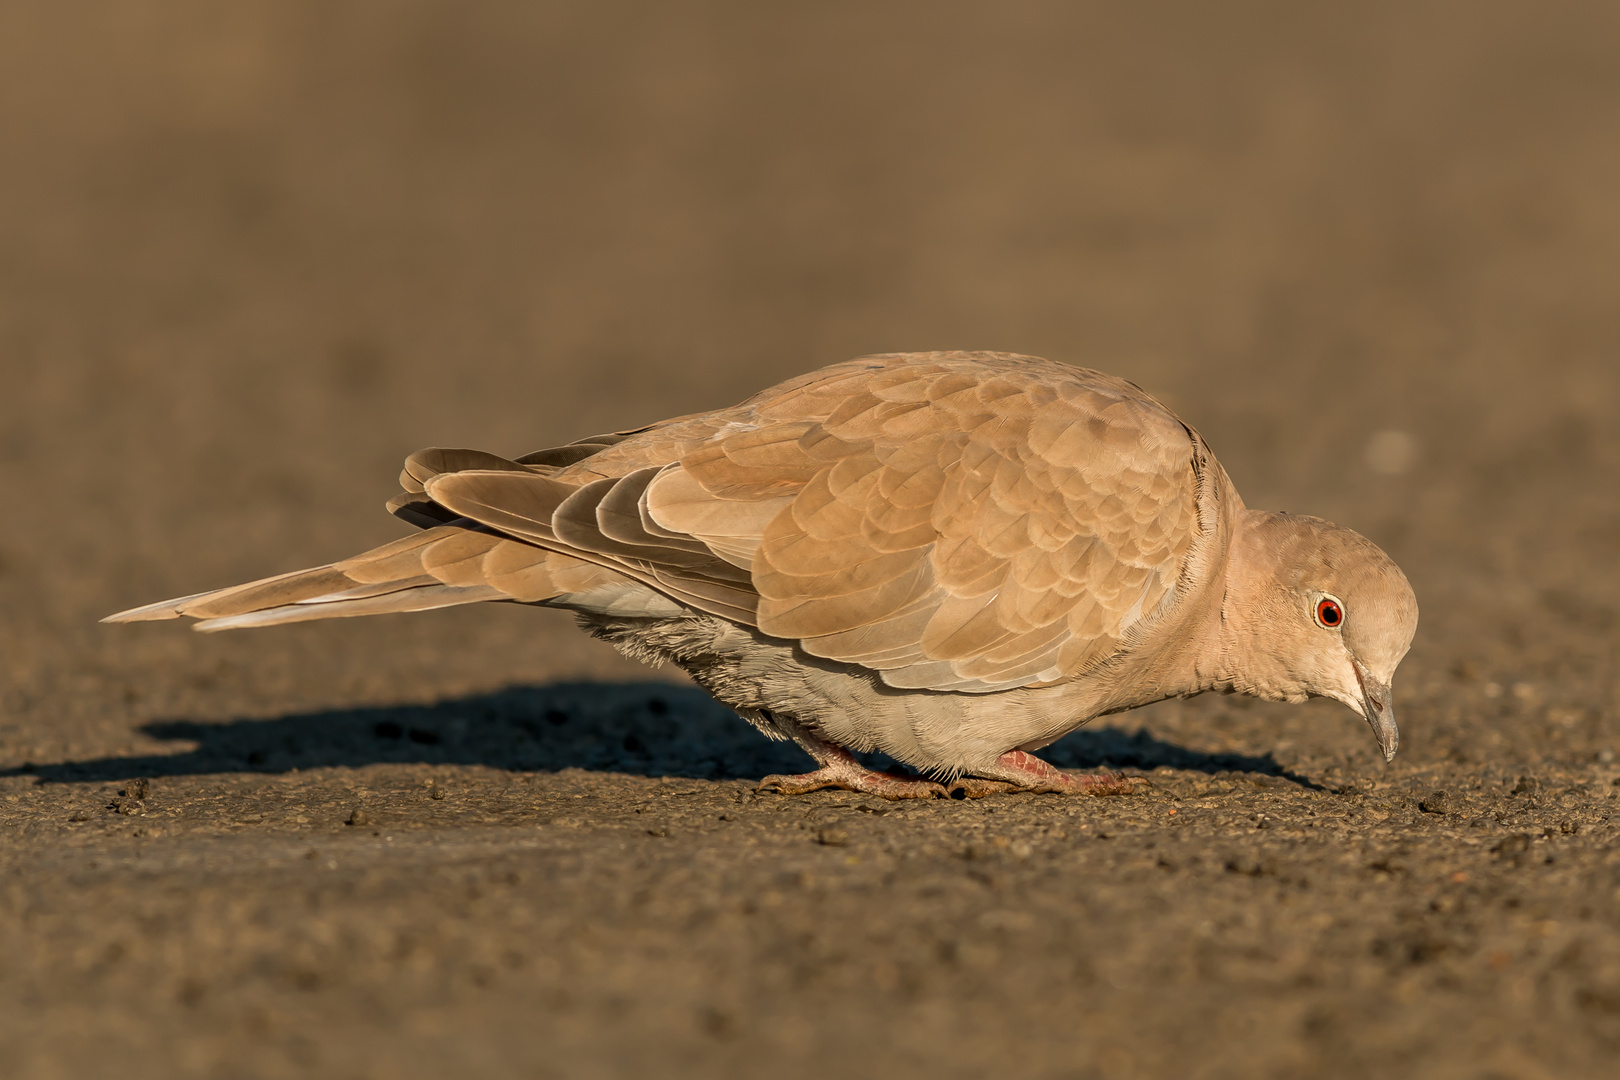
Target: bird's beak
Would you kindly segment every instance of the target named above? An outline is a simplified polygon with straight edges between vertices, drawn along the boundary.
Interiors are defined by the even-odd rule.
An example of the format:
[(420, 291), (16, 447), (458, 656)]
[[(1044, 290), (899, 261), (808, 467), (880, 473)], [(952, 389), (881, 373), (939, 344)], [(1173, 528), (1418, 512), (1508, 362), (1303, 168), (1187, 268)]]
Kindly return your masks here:
[(1374, 734), (1387, 761), (1392, 761), (1397, 752), (1399, 741), (1399, 731), (1395, 720), (1391, 687), (1378, 679), (1358, 662), (1354, 662), (1353, 666), (1361, 688), (1361, 709)]

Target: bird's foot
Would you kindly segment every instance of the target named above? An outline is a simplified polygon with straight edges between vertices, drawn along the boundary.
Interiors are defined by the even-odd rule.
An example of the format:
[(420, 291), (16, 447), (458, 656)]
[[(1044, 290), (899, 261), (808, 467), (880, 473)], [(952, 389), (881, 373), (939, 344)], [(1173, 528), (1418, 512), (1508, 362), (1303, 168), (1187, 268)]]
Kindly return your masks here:
[(979, 775), (963, 777), (951, 784), (951, 794), (961, 793), (965, 798), (981, 798), (989, 795), (1014, 792), (1049, 793), (1102, 796), (1131, 794), (1142, 786), (1142, 781), (1119, 773), (1082, 774), (1078, 775), (1062, 772), (1039, 758), (1020, 750), (1015, 750), (1001, 756), (993, 767)]
[(785, 795), (797, 795), (827, 788), (838, 788), (875, 796), (893, 801), (907, 799), (948, 797), (949, 793), (943, 785), (925, 778), (904, 776), (867, 769), (856, 759), (841, 748), (832, 748), (838, 752), (826, 754), (823, 766), (812, 772), (795, 775), (774, 775), (764, 778), (755, 790), (762, 791), (773, 790)]

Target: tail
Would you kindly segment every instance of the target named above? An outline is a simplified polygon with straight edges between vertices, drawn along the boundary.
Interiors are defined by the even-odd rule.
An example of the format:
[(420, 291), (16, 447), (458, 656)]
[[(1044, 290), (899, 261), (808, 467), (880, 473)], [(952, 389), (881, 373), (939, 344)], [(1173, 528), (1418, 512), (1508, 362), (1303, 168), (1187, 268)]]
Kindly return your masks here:
[(193, 629), (208, 632), (330, 618), (424, 610), (494, 600), (538, 603), (592, 590), (625, 578), (603, 567), (467, 525), (442, 525), (330, 565), (297, 571), (227, 588), (154, 603), (107, 616), (102, 622), (118, 623), (191, 617), (201, 620)]
[[(200, 620), (194, 628), (206, 632), (341, 617), (424, 610), (494, 600), (546, 604), (599, 613), (639, 616), (679, 614), (685, 609), (645, 579), (652, 571), (641, 572), (598, 551), (575, 549), (556, 538), (552, 514), (582, 488), (546, 479), (560, 468), (594, 454), (624, 438), (617, 434), (592, 438), (511, 461), (477, 450), (429, 449), (410, 455), (400, 479), (404, 491), (388, 503), (391, 512), (425, 531), (333, 564), (289, 573), (223, 589), (141, 606), (106, 617), (102, 622), (118, 623), (191, 617)], [(428, 484), (445, 473), (464, 473), (477, 477), (517, 472), (535, 483), (523, 489), (522, 511), (505, 514), (534, 534), (500, 532), (439, 504), (425, 491)], [(734, 575), (741, 572), (708, 555), (713, 562)], [(706, 609), (701, 595), (695, 605)]]

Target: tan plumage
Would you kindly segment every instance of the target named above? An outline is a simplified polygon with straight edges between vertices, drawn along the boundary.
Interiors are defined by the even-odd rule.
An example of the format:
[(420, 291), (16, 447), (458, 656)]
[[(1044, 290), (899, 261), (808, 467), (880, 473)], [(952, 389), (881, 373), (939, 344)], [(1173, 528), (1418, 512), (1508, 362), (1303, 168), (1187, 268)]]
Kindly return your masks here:
[[(585, 440), (510, 460), (479, 451), (430, 449), (410, 456), (390, 510), (427, 531), (336, 564), (123, 612), (109, 622), (193, 616), (203, 631), (502, 599), (574, 609), (587, 629), (643, 660), (672, 660), (769, 734), (794, 737), (825, 766), (808, 778), (771, 778), (786, 791), (833, 783), (898, 797), (943, 789), (862, 771), (843, 749), (880, 750), (943, 778), (974, 777), (1020, 787), (1114, 789), (1117, 783), (1065, 779), (1026, 754), (1102, 712), (1216, 688), (1290, 700), (1325, 693), (1365, 711), (1390, 755), (1395, 746), (1386, 688), (1415, 628), (1416, 604), (1401, 572), (1370, 542), (1326, 522), (1247, 511), (1202, 439), (1153, 398), (1124, 380), (1035, 358), (989, 352), (876, 355), (832, 366), (769, 389), (735, 407)], [(1344, 602), (1345, 624), (1328, 628), (1311, 621), (1312, 595)], [(1272, 548), (1288, 550), (1288, 567), (1271, 566)], [(1366, 639), (1360, 655), (1347, 648), (1355, 633)]]

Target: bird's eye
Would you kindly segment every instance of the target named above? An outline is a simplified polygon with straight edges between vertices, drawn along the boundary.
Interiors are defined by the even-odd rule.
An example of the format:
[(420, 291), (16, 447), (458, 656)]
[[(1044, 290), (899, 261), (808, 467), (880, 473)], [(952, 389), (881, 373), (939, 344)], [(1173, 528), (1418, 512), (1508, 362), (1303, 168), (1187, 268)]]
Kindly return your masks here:
[(1315, 606), (1315, 618), (1319, 625), (1329, 629), (1336, 629), (1341, 626), (1344, 618), (1344, 613), (1342, 605), (1336, 598), (1329, 596), (1323, 596)]

